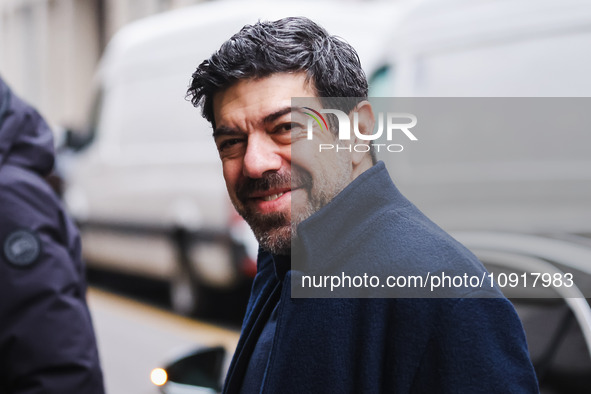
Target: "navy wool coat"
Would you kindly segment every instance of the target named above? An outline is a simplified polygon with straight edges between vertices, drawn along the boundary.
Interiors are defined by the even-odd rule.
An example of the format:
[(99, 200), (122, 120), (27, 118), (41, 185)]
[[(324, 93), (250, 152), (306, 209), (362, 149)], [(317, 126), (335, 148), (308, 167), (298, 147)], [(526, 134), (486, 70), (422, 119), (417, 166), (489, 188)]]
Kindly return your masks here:
[[(529, 355), (522, 325), (511, 303), (500, 294), (481, 294), (478, 289), (468, 289), (458, 297), (436, 298), (293, 298), (290, 290), (301, 273), (293, 266), (293, 256), (276, 256), (260, 251), (258, 268), (239, 343), (224, 385), (224, 393), (491, 393), (538, 393), (538, 385)], [(313, 268), (331, 265), (336, 257), (346, 271), (348, 262), (371, 261), (379, 269), (407, 272), (409, 265), (433, 272), (466, 272), (479, 275), (486, 272), (476, 257), (428, 219), (396, 190), (382, 162), (378, 163), (351, 183), (332, 201), (298, 227), (300, 257)]]

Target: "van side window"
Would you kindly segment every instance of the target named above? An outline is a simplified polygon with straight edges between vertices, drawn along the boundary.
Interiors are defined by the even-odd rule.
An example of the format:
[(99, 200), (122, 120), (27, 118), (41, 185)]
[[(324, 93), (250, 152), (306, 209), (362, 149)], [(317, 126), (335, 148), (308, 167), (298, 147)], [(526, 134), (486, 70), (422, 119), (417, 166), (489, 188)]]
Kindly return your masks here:
[(391, 97), (394, 90), (394, 65), (386, 64), (376, 70), (369, 78), (369, 97)]
[(65, 136), (64, 147), (65, 147), (74, 151), (80, 151), (86, 149), (92, 142), (95, 138), (102, 105), (102, 93), (100, 90), (95, 96), (91, 106), (89, 121), (86, 127), (82, 129), (66, 129)]
[(85, 143), (88, 145), (93, 141), (96, 136), (98, 130), (103, 103), (103, 92), (101, 88), (97, 92), (93, 100), (92, 107), (89, 119), (88, 129), (86, 131), (87, 142)]

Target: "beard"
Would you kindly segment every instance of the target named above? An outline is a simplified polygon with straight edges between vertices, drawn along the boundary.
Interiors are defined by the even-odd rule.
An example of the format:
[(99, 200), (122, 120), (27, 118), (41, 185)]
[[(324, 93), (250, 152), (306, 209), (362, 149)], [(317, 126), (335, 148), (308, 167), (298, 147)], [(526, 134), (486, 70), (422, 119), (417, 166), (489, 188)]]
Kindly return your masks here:
[[(292, 243), (297, 237), (299, 224), (308, 218), (330, 202), (350, 181), (350, 168), (347, 172), (347, 162), (340, 162), (335, 170), (317, 175), (318, 179), (313, 179), (312, 175), (298, 166), (293, 165), (290, 173), (283, 171), (265, 173), (262, 178), (247, 178), (236, 188), (236, 197), (232, 198), (232, 202), (237, 211), (249, 225), (261, 247), (265, 250), (277, 255), (290, 255)], [(292, 192), (290, 212), (276, 212), (264, 214), (259, 213), (250, 208), (248, 202), (249, 196), (256, 192), (274, 189), (290, 188)], [(299, 190), (305, 191), (304, 198), (295, 197), (293, 192)]]
[(240, 184), (236, 187), (236, 197), (232, 199), (232, 203), (237, 211), (250, 226), (257, 240), (262, 248), (274, 254), (281, 255), (288, 255), (291, 250), (291, 225), (290, 212), (275, 212), (263, 214), (257, 212), (248, 206), (249, 196), (257, 192), (266, 191), (275, 188), (291, 188), (291, 174), (283, 172), (270, 172), (264, 174), (262, 178), (247, 178)]

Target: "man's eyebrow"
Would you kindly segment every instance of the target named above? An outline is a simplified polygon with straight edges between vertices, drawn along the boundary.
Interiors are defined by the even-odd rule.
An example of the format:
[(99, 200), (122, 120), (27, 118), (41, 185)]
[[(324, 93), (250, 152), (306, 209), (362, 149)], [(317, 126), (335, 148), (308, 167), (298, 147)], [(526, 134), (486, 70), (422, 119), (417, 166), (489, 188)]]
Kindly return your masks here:
[(286, 114), (291, 112), (293, 107), (289, 106), (279, 110), (268, 115), (263, 119), (263, 123), (270, 123), (276, 120)]
[(214, 130), (212, 134), (214, 139), (221, 136), (233, 135), (242, 134), (239, 130), (225, 126), (220, 126)]
[[(290, 105), (281, 109), (270, 114), (263, 118), (263, 123), (270, 123), (274, 121), (288, 113), (293, 112), (291, 110), (300, 111), (300, 108), (292, 108)], [(214, 139), (220, 136), (243, 134), (241, 131), (236, 129), (225, 126), (220, 126), (214, 130), (212, 134)]]

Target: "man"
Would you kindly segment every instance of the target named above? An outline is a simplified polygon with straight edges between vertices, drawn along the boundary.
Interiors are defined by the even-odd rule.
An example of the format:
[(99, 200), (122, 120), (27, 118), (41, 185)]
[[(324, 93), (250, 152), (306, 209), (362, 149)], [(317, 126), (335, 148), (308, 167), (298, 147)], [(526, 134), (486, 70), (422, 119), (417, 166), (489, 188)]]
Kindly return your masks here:
[(4, 81), (0, 79), (0, 318), (0, 393), (21, 394), (62, 394), (69, 393), (100, 394), (104, 393), (101, 369), (90, 315), (86, 302), (86, 286), (77, 230), (64, 211), (58, 197), (44, 179), (51, 171), (54, 163), (53, 142), (51, 130), (36, 111), (13, 94)]
[[(212, 124), (228, 191), (235, 208), (251, 226), (260, 244), (258, 268), (238, 346), (224, 385), (224, 393), (432, 393), (530, 393), (538, 391), (521, 324), (511, 304), (499, 294), (496, 298), (478, 299), (479, 292), (468, 289), (457, 298), (291, 298), (292, 280), (302, 274), (292, 266), (295, 260), (312, 269), (340, 262), (346, 264), (376, 262), (379, 268), (392, 267), (403, 270), (411, 266), (439, 271), (443, 268), (474, 273), (486, 272), (474, 256), (421, 214), (393, 185), (382, 162), (377, 164), (371, 154), (360, 152), (319, 152), (306, 143), (306, 122), (300, 120), (301, 108), (292, 108), (292, 97), (311, 97), (313, 108), (334, 108), (333, 97), (354, 98), (336, 100), (339, 111), (358, 116), (359, 132), (371, 135), (375, 116), (367, 100), (367, 82), (354, 49), (306, 18), (288, 18), (273, 22), (262, 22), (245, 27), (195, 70), (189, 92), (194, 106), (202, 105), (204, 115)], [(314, 129), (315, 142), (338, 143), (334, 123), (331, 134)]]

